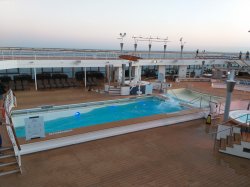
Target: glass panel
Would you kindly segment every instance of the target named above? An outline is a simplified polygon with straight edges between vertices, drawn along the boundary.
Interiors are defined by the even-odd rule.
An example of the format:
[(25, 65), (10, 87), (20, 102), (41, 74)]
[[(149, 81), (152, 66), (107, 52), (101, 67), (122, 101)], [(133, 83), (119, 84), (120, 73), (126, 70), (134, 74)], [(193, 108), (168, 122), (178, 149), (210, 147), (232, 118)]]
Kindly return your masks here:
[(31, 68), (20, 68), (19, 71), (20, 74), (29, 74), (30, 76), (31, 72)]
[(18, 68), (14, 68), (16, 69), (7, 69), (7, 73), (12, 74), (18, 74), (19, 72)]
[[(73, 73), (72, 68), (63, 68), (63, 73), (67, 75), (68, 75), (69, 78), (72, 78), (72, 73)], [(74, 76), (75, 75), (73, 75), (73, 76)]]
[(43, 72), (46, 73), (51, 73), (52, 72), (52, 68), (43, 68)]
[(98, 71), (98, 67), (91, 67), (91, 71)]
[(101, 73), (105, 73), (105, 68), (104, 67), (100, 67), (99, 70)]
[(53, 73), (62, 73), (62, 68), (53, 68)]
[(2, 70), (0, 70), (0, 74), (6, 74), (6, 69)]
[(42, 68), (36, 68), (36, 73), (39, 74), (37, 73), (42, 73)]

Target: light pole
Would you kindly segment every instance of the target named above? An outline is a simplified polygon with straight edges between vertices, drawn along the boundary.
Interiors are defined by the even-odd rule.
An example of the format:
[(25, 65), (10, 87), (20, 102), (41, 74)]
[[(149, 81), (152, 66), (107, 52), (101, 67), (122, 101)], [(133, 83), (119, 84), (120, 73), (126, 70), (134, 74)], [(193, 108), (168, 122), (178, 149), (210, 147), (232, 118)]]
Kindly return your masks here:
[(126, 33), (120, 33), (120, 37), (117, 39), (120, 39), (120, 43), (121, 53), (123, 52), (123, 46), (124, 42), (123, 44), (123, 39), (126, 35)]
[(132, 38), (134, 39), (134, 52), (136, 55), (137, 49), (138, 44), (137, 46), (138, 41), (138, 38), (142, 38), (140, 37), (133, 36)]
[(149, 52), (148, 57), (150, 58), (151, 49), (152, 45), (152, 39), (154, 39), (150, 36), (148, 40), (149, 42), (148, 46), (149, 48)]
[(187, 42), (183, 42), (183, 37), (180, 38), (181, 50), (181, 57), (182, 57), (184, 46), (184, 44)]
[(164, 40), (163, 38), (164, 46), (164, 56), (162, 57), (166, 58), (165, 57), (167, 46), (168, 38), (167, 36)]
[(167, 47), (167, 42), (169, 42), (168, 39), (168, 37), (164, 38), (158, 38), (160, 37), (152, 38), (151, 37), (148, 39), (151, 39), (151, 43), (154, 42), (163, 42), (164, 44), (163, 48), (164, 50), (164, 54), (163, 58), (165, 58), (166, 51)]

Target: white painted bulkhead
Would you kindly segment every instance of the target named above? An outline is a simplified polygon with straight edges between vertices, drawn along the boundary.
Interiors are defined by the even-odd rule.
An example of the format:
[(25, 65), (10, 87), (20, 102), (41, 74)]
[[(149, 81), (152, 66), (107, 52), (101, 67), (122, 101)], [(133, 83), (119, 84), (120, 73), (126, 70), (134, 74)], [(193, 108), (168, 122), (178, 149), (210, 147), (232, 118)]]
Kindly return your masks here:
[[(79, 60), (37, 60), (33, 59), (35, 60), (0, 60), (1, 66), (0, 64), (0, 69), (26, 68), (46, 68), (67, 67), (105, 67), (106, 64), (113, 64), (115, 68), (116, 67), (121, 67), (123, 63), (124, 64), (128, 64), (130, 62), (127, 60), (105, 60), (101, 59)], [(137, 62), (138, 63), (133, 63), (132, 66), (152, 66), (159, 65), (157, 66), (166, 65), (173, 65), (178, 66), (185, 65), (183, 66), (192, 65), (202, 65), (202, 61), (204, 61), (204, 59), (196, 59), (198, 60), (190, 59), (184, 59), (180, 60), (176, 59), (168, 59), (160, 60), (160, 61), (156, 63), (152, 60), (146, 59), (142, 59)], [(221, 59), (217, 59), (219, 60), (207, 60), (206, 64), (225, 64), (225, 60)]]
[[(226, 150), (219, 149), (219, 152), (225, 153), (241, 157), (250, 159), (250, 153), (248, 152), (244, 152), (243, 149), (244, 148), (250, 149), (250, 142), (242, 141), (241, 141), (240, 145), (236, 144), (233, 144), (233, 147), (226, 147)], [(227, 139), (227, 136), (230, 136), (232, 130), (232, 133), (240, 133), (240, 128), (238, 127), (232, 127), (225, 125), (219, 125), (217, 131), (216, 139), (219, 140), (222, 138)]]

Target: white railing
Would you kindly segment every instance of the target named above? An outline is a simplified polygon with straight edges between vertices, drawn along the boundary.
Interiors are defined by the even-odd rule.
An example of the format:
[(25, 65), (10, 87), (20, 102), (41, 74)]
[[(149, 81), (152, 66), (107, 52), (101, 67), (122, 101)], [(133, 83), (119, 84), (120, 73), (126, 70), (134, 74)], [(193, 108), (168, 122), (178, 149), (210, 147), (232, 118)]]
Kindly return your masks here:
[(7, 124), (6, 123), (6, 128), (10, 139), (13, 147), (16, 159), (21, 173), (22, 173), (21, 164), (21, 157), (18, 145), (16, 141), (16, 139), (13, 131), (11, 125)]
[[(116, 50), (88, 50), (66, 49), (39, 49), (17, 48), (0, 48), (1, 51), (0, 56), (1, 54), (0, 60), (12, 60), (31, 59), (35, 59), (35, 57), (38, 59), (56, 59), (65, 60), (74, 58), (81, 59), (119, 59), (119, 55), (121, 55), (120, 51)], [(207, 53), (201, 56), (196, 56), (196, 52), (184, 52), (180, 57), (180, 51), (168, 51), (164, 53), (163, 51), (150, 52), (150, 57), (148, 51), (140, 51), (136, 52), (130, 51), (124, 51), (122, 54), (138, 56), (145, 59), (177, 59), (181, 58), (188, 59), (229, 59), (227, 60), (234, 59), (238, 59), (237, 54), (225, 53)]]
[(20, 149), (21, 149), (17, 141), (16, 135), (15, 134), (14, 127), (11, 120), (11, 113), (12, 109), (16, 104), (16, 99), (11, 89), (6, 93), (5, 99), (4, 97), (4, 101), (5, 119), (6, 127), (8, 134), (9, 137), (13, 147), (16, 159), (21, 173), (22, 173), (21, 164), (21, 160)]

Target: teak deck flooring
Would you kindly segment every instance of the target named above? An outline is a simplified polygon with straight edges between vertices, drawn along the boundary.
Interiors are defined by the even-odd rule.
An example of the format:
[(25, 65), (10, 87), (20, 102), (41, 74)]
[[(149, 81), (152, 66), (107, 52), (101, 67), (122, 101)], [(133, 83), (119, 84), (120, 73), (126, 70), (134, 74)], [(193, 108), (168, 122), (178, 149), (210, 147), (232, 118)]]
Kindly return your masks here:
[[(214, 137), (207, 132), (215, 130), (205, 124), (205, 120), (202, 119), (171, 126), (161, 127), (99, 140), (33, 154), (22, 156), (22, 164), (23, 174), (11, 175), (5, 176), (0, 178), (0, 187), (46, 187), (44, 186), (63, 187), (94, 187), (105, 186), (109, 187), (128, 186), (141, 186), (145, 187), (150, 186), (250, 186), (250, 160), (219, 153), (213, 150), (214, 141)], [(19, 109), (51, 104), (55, 105), (76, 103), (97, 100), (121, 98), (123, 97), (113, 97), (93, 92), (89, 92), (79, 89), (70, 89), (39, 91), (31, 91), (16, 92)], [(212, 89), (208, 83), (192, 83), (195, 88), (206, 92), (210, 92), (221, 96), (225, 96), (225, 90)], [(235, 92), (233, 99), (250, 99), (250, 94), (242, 92)], [(180, 83), (172, 86), (175, 87), (181, 87), (188, 83)]]

